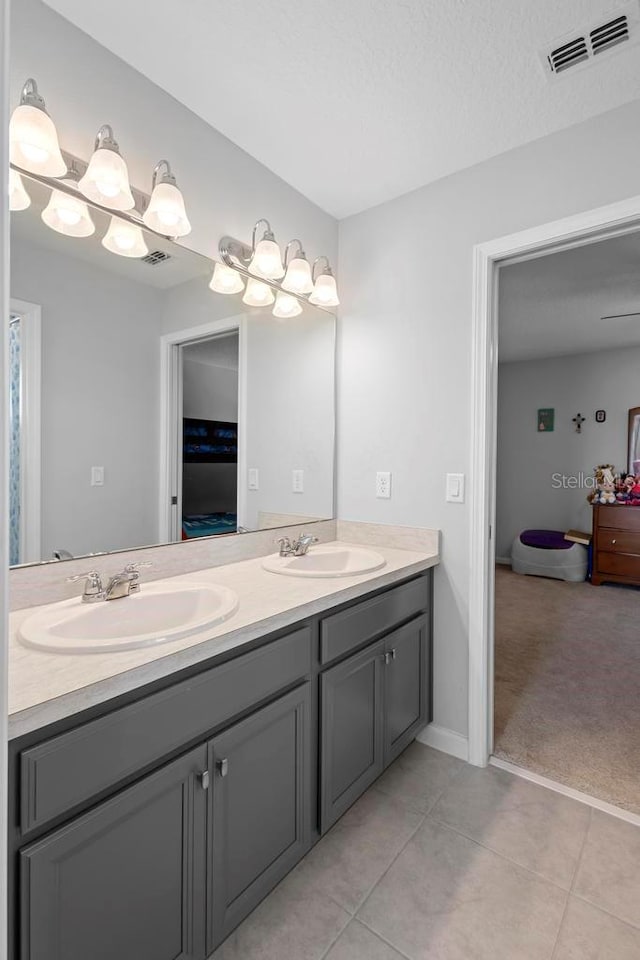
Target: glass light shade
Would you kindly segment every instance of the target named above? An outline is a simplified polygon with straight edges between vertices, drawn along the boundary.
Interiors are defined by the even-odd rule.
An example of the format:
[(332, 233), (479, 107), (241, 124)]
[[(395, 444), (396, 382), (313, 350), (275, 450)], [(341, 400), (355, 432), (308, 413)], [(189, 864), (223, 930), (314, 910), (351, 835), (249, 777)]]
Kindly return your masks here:
[(10, 161), (25, 170), (44, 176), (61, 177), (67, 172), (67, 166), (61, 154), (56, 129), (54, 123), (45, 111), (29, 104), (22, 104), (14, 110), (11, 118), (9, 131), (10, 145)]
[(271, 287), (257, 280), (250, 278), (247, 282), (246, 292), (242, 299), (244, 303), (250, 306), (266, 306), (274, 303), (275, 298)]
[(191, 226), (187, 217), (182, 193), (175, 184), (167, 182), (160, 182), (154, 187), (149, 204), (143, 216), (146, 225), (157, 232), (174, 237), (180, 237), (185, 236), (191, 232)]
[(99, 147), (92, 155), (87, 169), (77, 186), (83, 194), (89, 199), (108, 208), (118, 210), (129, 210), (134, 207), (135, 202), (130, 188), (127, 165), (121, 155), (113, 150)]
[(89, 237), (95, 232), (95, 227), (86, 204), (81, 200), (57, 190), (52, 190), (49, 202), (41, 215), (43, 222), (53, 230), (64, 235), (74, 237)]
[(9, 206), (11, 211), (21, 211), (27, 209), (31, 203), (31, 199), (24, 185), (23, 179), (18, 172), (10, 168), (9, 175)]
[(278, 245), (274, 240), (266, 239), (261, 239), (257, 245), (248, 269), (253, 273), (266, 279), (276, 280), (282, 278), (285, 272), (280, 249)]
[(111, 252), (121, 256), (139, 258), (146, 256), (149, 252), (141, 228), (112, 216), (108, 230), (101, 242), (104, 247)]
[(244, 282), (240, 274), (234, 269), (222, 263), (216, 263), (209, 286), (214, 292), (225, 294), (235, 294), (244, 290)]
[(273, 316), (284, 319), (297, 316), (301, 314), (303, 309), (301, 304), (296, 297), (281, 291), (276, 296), (275, 306), (272, 312)]
[(337, 290), (335, 278), (330, 274), (322, 274), (317, 279), (312, 293), (309, 298), (310, 303), (321, 306), (337, 306), (340, 302), (337, 294)]
[(311, 292), (314, 286), (312, 278), (311, 268), (309, 262), (304, 258), (298, 258), (291, 259), (288, 265), (282, 285), (283, 289), (292, 292), (300, 294), (306, 294)]

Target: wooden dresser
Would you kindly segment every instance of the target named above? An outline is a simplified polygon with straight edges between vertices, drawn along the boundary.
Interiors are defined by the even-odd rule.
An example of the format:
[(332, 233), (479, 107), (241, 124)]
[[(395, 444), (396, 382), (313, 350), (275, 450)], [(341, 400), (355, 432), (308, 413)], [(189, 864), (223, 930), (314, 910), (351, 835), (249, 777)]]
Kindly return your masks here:
[(612, 582), (640, 586), (640, 506), (604, 505), (594, 505), (593, 510), (593, 568), (591, 580), (594, 585), (599, 585), (604, 582)]

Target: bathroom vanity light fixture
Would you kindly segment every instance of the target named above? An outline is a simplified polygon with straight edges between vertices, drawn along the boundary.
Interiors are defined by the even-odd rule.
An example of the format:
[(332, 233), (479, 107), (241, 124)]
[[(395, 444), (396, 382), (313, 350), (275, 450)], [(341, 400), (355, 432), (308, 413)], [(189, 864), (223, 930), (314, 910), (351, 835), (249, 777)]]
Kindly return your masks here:
[(176, 183), (176, 179), (167, 160), (161, 160), (156, 166), (153, 173), (151, 198), (143, 216), (144, 223), (156, 232), (174, 237), (182, 237), (188, 235), (191, 231), (191, 226), (186, 213), (183, 196)]
[(31, 199), (24, 185), (23, 179), (17, 171), (10, 169), (9, 174), (9, 207), (10, 211), (21, 211), (27, 209), (31, 203)]
[[(314, 286), (313, 291), (309, 297), (309, 302), (315, 305), (326, 307), (338, 306), (340, 302), (337, 293), (336, 282), (327, 257), (321, 256), (314, 261), (312, 274), (314, 281)], [(324, 261), (326, 265), (322, 271), (316, 278), (316, 268), (321, 261)]]
[(46, 109), (44, 100), (38, 91), (36, 81), (30, 77), (23, 86), (19, 105), (15, 109), (11, 117), (9, 129), (10, 153), (10, 161), (26, 171), (43, 176), (60, 177), (66, 173), (67, 167), (60, 150), (56, 128)]
[[(271, 280), (278, 280), (284, 276), (285, 272), (280, 249), (276, 241), (269, 221), (263, 218), (254, 225), (252, 236), (252, 255), (248, 268), (250, 272), (259, 277)], [(257, 230), (260, 224), (265, 224), (266, 228), (261, 239), (256, 243)]]
[(101, 242), (104, 247), (111, 252), (118, 255), (133, 258), (140, 258), (146, 256), (149, 252), (141, 229), (134, 224), (116, 217), (112, 217), (107, 232)]
[(248, 278), (246, 291), (242, 299), (244, 303), (250, 306), (266, 306), (274, 303), (274, 293), (269, 285), (253, 278)]
[(110, 125), (106, 124), (99, 128), (95, 141), (94, 151), (84, 175), (78, 183), (78, 188), (88, 199), (110, 209), (124, 211), (133, 210), (135, 203), (130, 186), (127, 166), (121, 154)]
[(228, 294), (235, 294), (243, 291), (245, 285), (241, 276), (238, 271), (222, 263), (216, 262), (211, 280), (209, 284), (210, 289), (217, 293)]
[(278, 291), (274, 308), (272, 312), (273, 316), (281, 319), (285, 319), (295, 317), (301, 314), (303, 309), (302, 305), (297, 298), (289, 293), (282, 291)]
[[(311, 267), (299, 239), (290, 240), (285, 249), (285, 259), (286, 273), (281, 285), (283, 290), (303, 295), (311, 293), (314, 286)], [(289, 261), (289, 255), (292, 245), (298, 245), (298, 254)]]
[(53, 189), (48, 203), (40, 216), (45, 224), (58, 233), (72, 237), (87, 237), (95, 234), (95, 227), (87, 206), (82, 200), (59, 190)]

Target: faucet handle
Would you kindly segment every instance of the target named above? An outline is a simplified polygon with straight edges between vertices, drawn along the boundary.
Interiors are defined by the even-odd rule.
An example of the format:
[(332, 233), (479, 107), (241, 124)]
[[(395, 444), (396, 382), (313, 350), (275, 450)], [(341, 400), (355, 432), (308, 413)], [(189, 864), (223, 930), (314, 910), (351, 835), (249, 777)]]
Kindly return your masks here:
[(104, 590), (100, 574), (97, 571), (93, 570), (88, 572), (67, 577), (65, 581), (70, 583), (85, 580), (85, 584), (82, 598), (83, 602), (89, 602), (104, 599)]
[(70, 583), (85, 580), (89, 581), (91, 585), (96, 584), (101, 584), (101, 579), (100, 575), (96, 570), (86, 572), (66, 577), (64, 581)]
[(128, 573), (132, 573), (138, 570), (143, 567), (148, 567), (153, 566), (153, 561), (134, 561), (136, 562), (131, 562), (125, 565), (124, 572)]

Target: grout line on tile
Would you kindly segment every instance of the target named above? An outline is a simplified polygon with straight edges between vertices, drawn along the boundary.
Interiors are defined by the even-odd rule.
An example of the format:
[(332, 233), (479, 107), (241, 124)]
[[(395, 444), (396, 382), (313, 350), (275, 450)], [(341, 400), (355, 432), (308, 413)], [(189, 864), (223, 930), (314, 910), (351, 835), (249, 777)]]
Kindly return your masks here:
[(375, 930), (365, 921), (359, 918), (354, 918), (354, 921), (359, 923), (364, 927), (372, 934), (392, 949), (406, 960), (412, 960), (391, 941)]
[[(345, 924), (338, 933), (336, 937), (332, 940), (326, 951), (322, 953), (318, 960), (324, 960), (328, 955), (335, 945), (347, 928), (352, 921), (353, 923), (354, 917), (347, 911), (344, 912), (348, 912), (348, 918)], [(344, 910), (346, 909), (343, 906), (342, 908)], [(333, 901), (334, 903), (337, 901)]]
[(640, 925), (637, 925), (631, 921), (613, 913), (608, 909), (593, 901), (586, 898), (586, 897), (576, 893), (571, 893), (570, 897), (583, 903), (599, 911), (617, 922), (624, 924), (632, 930), (636, 931), (640, 931)]
[(427, 814), (421, 816), (420, 822), (393, 858), (376, 882), (362, 899), (358, 906), (354, 917), (358, 918), (357, 914), (362, 909), (377, 887), (382, 881), (400, 856), (415, 837), (422, 827), (427, 819)]

